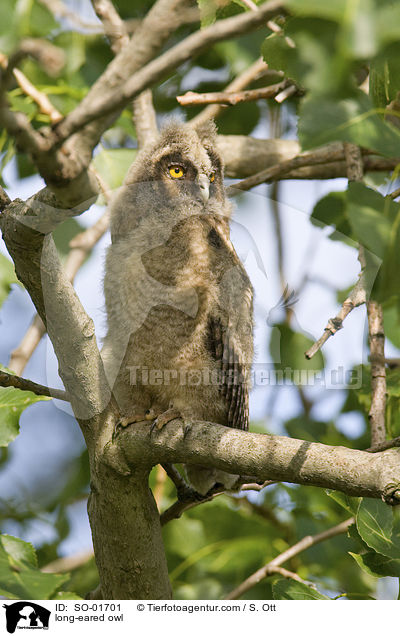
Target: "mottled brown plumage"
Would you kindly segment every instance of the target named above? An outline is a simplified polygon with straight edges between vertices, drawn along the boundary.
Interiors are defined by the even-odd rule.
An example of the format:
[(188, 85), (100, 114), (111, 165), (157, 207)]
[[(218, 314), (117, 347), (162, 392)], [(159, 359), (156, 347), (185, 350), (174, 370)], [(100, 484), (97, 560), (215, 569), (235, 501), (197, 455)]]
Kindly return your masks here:
[[(139, 153), (111, 207), (111, 226), (112, 242), (107, 255), (104, 281), (108, 326), (103, 352), (106, 370), (123, 414), (129, 423), (161, 415), (157, 421), (159, 427), (178, 412), (186, 419), (206, 420), (245, 430), (248, 426), (248, 394), (249, 372), (253, 354), (252, 321), (252, 286), (229, 238), (230, 203), (225, 197), (222, 162), (215, 148), (215, 126), (211, 124), (197, 130), (186, 124), (170, 123), (163, 131), (155, 144)], [(188, 465), (187, 472), (192, 485), (203, 494), (218, 481), (230, 488), (236, 479), (219, 471)]]

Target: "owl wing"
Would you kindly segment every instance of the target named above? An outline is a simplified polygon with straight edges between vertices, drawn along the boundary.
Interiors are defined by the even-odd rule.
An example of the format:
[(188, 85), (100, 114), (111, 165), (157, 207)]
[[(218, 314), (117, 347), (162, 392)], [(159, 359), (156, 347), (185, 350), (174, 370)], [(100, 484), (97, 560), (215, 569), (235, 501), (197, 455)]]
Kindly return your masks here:
[(247, 379), (247, 371), (245, 367), (241, 362), (240, 357), (234, 343), (234, 339), (228, 328), (224, 326), (220, 318), (209, 317), (208, 338), (210, 350), (213, 357), (217, 362), (219, 366), (221, 374), (221, 384), (220, 391), (222, 399), (225, 401), (228, 413), (227, 425), (233, 428), (243, 429), (247, 431), (249, 426), (249, 395)]

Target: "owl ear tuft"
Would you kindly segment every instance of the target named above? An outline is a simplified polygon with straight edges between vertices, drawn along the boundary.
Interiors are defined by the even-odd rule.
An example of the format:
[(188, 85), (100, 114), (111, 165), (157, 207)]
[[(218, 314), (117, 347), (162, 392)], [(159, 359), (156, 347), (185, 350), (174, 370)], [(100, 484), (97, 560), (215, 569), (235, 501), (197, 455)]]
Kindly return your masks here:
[(215, 144), (217, 136), (217, 127), (214, 120), (209, 120), (202, 123), (197, 126), (194, 126), (198, 136), (203, 143)]

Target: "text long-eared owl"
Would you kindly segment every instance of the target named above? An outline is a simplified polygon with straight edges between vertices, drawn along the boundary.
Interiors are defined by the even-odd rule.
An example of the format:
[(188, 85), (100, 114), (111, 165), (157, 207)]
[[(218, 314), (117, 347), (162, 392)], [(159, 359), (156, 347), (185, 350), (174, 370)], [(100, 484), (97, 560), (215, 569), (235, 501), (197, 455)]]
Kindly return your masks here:
[[(107, 254), (104, 285), (108, 320), (108, 329), (102, 353), (107, 373), (126, 423), (156, 418), (158, 428), (180, 414), (184, 420), (204, 420), (244, 430), (248, 428), (248, 396), (250, 369), (253, 353), (252, 286), (230, 240), (229, 229), (231, 205), (225, 196), (222, 161), (217, 151), (215, 125), (211, 123), (197, 129), (189, 125), (173, 122), (164, 128), (156, 142), (140, 151), (128, 173), (124, 185), (111, 203), (111, 227), (112, 243)], [(190, 482), (197, 491), (204, 494), (217, 482), (231, 488), (237, 478), (217, 470), (192, 465), (186, 467)]]

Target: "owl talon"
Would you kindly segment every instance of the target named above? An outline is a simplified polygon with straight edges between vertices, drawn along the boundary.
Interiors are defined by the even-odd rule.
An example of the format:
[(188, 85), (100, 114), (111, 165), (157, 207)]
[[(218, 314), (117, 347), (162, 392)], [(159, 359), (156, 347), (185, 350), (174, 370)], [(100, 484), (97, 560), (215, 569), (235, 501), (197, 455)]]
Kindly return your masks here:
[(153, 422), (151, 426), (151, 431), (152, 433), (156, 427), (160, 431), (166, 424), (175, 419), (182, 419), (182, 416), (179, 410), (175, 408), (171, 408), (166, 411), (160, 414)]

